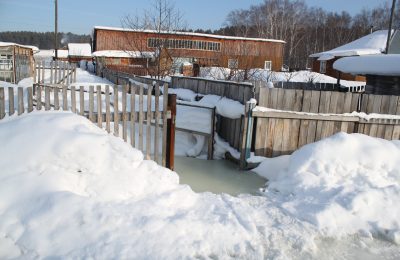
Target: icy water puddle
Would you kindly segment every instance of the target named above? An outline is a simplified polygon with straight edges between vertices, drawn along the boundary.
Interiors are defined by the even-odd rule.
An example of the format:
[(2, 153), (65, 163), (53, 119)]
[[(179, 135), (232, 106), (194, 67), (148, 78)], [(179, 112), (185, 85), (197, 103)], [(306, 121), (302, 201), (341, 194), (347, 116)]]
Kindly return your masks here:
[(266, 181), (265, 179), (250, 171), (240, 171), (237, 165), (227, 160), (205, 160), (187, 157), (175, 157), (175, 172), (177, 172), (180, 178), (180, 183), (189, 185), (194, 192), (205, 192), (207, 191), (215, 193), (226, 193), (235, 196), (245, 193), (255, 195), (259, 194), (259, 189), (265, 185)]

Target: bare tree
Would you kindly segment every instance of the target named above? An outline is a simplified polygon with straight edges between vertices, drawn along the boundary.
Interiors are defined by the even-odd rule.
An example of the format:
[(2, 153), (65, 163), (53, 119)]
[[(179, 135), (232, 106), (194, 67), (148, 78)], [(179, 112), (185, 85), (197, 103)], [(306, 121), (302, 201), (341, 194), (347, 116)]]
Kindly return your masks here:
[[(122, 20), (123, 27), (129, 29), (137, 31), (152, 30), (156, 35), (151, 47), (155, 49), (151, 64), (154, 69), (149, 71), (150, 75), (160, 78), (169, 74), (172, 66), (172, 59), (170, 51), (169, 40), (173, 32), (184, 30), (186, 29), (186, 23), (184, 22), (182, 13), (177, 9), (175, 7), (174, 3), (168, 0), (152, 0), (152, 8), (149, 10), (144, 10), (143, 12), (125, 16)], [(148, 42), (143, 41), (142, 37), (135, 37), (134, 34), (125, 34), (127, 38), (126, 41), (129, 47), (129, 51), (133, 51), (141, 53), (141, 56), (145, 56), (148, 51)]]
[[(378, 6), (372, 9), (364, 9), (359, 14), (352, 16), (346, 12), (328, 12), (320, 8), (311, 8), (307, 6), (303, 0), (264, 0), (261, 4), (254, 5), (247, 9), (234, 10), (227, 16), (226, 23), (227, 26), (216, 33), (219, 33), (240, 36), (256, 37), (280, 39), (286, 41), (284, 55), (284, 63), (295, 69), (304, 69), (309, 67), (309, 61), (308, 57), (310, 54), (329, 50), (359, 38), (371, 32), (371, 30), (379, 30), (388, 28), (388, 19), (390, 11), (390, 4), (387, 0)], [(400, 2), (397, 2), (397, 7), (395, 12), (394, 29), (400, 29)]]

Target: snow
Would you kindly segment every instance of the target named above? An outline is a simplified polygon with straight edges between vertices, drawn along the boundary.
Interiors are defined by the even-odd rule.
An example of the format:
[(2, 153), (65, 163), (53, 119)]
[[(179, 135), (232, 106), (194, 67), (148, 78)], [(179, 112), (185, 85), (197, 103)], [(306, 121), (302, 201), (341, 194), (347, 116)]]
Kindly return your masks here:
[(321, 60), (327, 60), (327, 57), (330, 57), (330, 59), (341, 56), (341, 57), (346, 56), (357, 56), (375, 54), (379, 54), (383, 52), (386, 48), (387, 37), (388, 35), (388, 30), (380, 30), (374, 32), (371, 34), (362, 37), (356, 40), (336, 48), (329, 51), (327, 51), (310, 55), (310, 57), (318, 57), (323, 59)]
[(97, 51), (92, 53), (93, 57), (109, 57), (128, 58), (150, 58), (154, 57), (155, 53), (153, 52), (149, 52), (131, 51), (111, 50), (101, 50), (103, 51)]
[[(57, 53), (58, 58), (68, 58), (69, 53), (68, 50), (60, 49), (59, 50), (58, 48)], [(52, 57), (55, 57), (55, 50), (52, 50)]]
[[(134, 256), (138, 258), (206, 258), (210, 256), (221, 258), (285, 258), (289, 255), (307, 255), (314, 251), (312, 227), (283, 214), (279, 209), (261, 197), (245, 196), (239, 198), (208, 193), (195, 194), (187, 185), (178, 185), (178, 177), (175, 173), (143, 159), (142, 153), (115, 137), (98, 128), (87, 120), (71, 113), (51, 112), (36, 112), (18, 117), (10, 118), (0, 121), (0, 140), (2, 144), (0, 167), (0, 212), (0, 258), (115, 258), (122, 259)], [(273, 227), (278, 224), (288, 227), (284, 229)]]
[(185, 101), (195, 101), (197, 95), (198, 94), (193, 91), (188, 89), (178, 88), (169, 88), (168, 91), (169, 94), (176, 94), (178, 99)]
[[(339, 114), (341, 116), (348, 117), (357, 117), (364, 120), (368, 121), (372, 119), (396, 120), (400, 120), (400, 115), (384, 114), (373, 113), (367, 114), (364, 112), (358, 112), (354, 111), (350, 113), (347, 113)], [(255, 112), (282, 112), (291, 114), (315, 116), (315, 115), (322, 116), (326, 116), (326, 117), (330, 116), (339, 115), (338, 114), (330, 113), (316, 113), (306, 112), (292, 111), (273, 109), (265, 107), (257, 106), (252, 110)]]
[(69, 43), (68, 46), (68, 52), (69, 56), (78, 56), (87, 57), (91, 57), (92, 55), (91, 47), (89, 43)]
[(239, 37), (233, 36), (228, 36), (209, 34), (205, 34), (189, 32), (171, 31), (163, 31), (159, 32), (155, 30), (138, 30), (127, 28), (110, 27), (100, 26), (95, 26), (94, 29), (117, 31), (139, 32), (152, 33), (171, 34), (176, 35), (195, 36), (219, 39), (241, 40), (255, 41), (272, 42), (285, 43), (285, 41), (272, 39), (256, 38)]
[(342, 58), (336, 61), (333, 65), (334, 69), (347, 73), (359, 75), (370, 75), (393, 76), (400, 76), (400, 54), (389, 54), (385, 55), (382, 54), (378, 55), (369, 55), (354, 57), (348, 57)]
[[(399, 213), (400, 141), (391, 142), (361, 135), (340, 134), (304, 147), (290, 156), (265, 160), (259, 169), (270, 180), (263, 196), (242, 195), (234, 197), (225, 194), (195, 193), (186, 185), (180, 185), (177, 174), (143, 159), (143, 154), (118, 138), (106, 132), (84, 118), (68, 112), (55, 112), (47, 111), (6, 118), (0, 121), (0, 170), (0, 258), (38, 258), (123, 259), (127, 258), (152, 259), (212, 258), (217, 259), (312, 259), (365, 258), (396, 258), (400, 253), (400, 247), (379, 239), (383, 237), (398, 243)], [(225, 142), (225, 149), (233, 149)]]
[(357, 234), (368, 237), (382, 237), (400, 245), (400, 141), (389, 141), (358, 134), (340, 133), (315, 143), (304, 146), (290, 156), (280, 157), (276, 159), (266, 159), (255, 171), (269, 180), (267, 190), (276, 194), (280, 201), (283, 209), (300, 219), (311, 223), (327, 236), (339, 236), (349, 234)]
[[(240, 118), (244, 113), (244, 105), (237, 101), (228, 98), (215, 95), (204, 95), (193, 92), (192, 90), (180, 88), (169, 88), (168, 91), (172, 94), (176, 94), (179, 99), (186, 101), (190, 104), (196, 104), (209, 107), (216, 107), (216, 113), (223, 116), (228, 118), (235, 119)], [(200, 101), (195, 101), (197, 96), (201, 97)]]
[(39, 52), (39, 48), (35, 46), (27, 45), (23, 45), (11, 42), (1, 42), (0, 40), (0, 47), (7, 46), (17, 46), (25, 48), (29, 48), (32, 49), (33, 53), (35, 53)]
[[(251, 75), (249, 80), (260, 80), (266, 82), (274, 82), (274, 87), (279, 88), (279, 82), (294, 82), (317, 83), (326, 83), (337, 84), (337, 79), (326, 75), (315, 72), (309, 71), (282, 72), (278, 72), (261, 69), (253, 69), (249, 71), (249, 75)], [(200, 68), (200, 77), (208, 79), (225, 79), (230, 73), (230, 69), (226, 68), (214, 67), (208, 68)], [(354, 86), (363, 86), (367, 83), (358, 81), (351, 81), (341, 80), (340, 83), (343, 86), (349, 87)], [(237, 75), (234, 76), (232, 80), (240, 80), (242, 71), (237, 71)], [(241, 84), (246, 82), (240, 82)]]

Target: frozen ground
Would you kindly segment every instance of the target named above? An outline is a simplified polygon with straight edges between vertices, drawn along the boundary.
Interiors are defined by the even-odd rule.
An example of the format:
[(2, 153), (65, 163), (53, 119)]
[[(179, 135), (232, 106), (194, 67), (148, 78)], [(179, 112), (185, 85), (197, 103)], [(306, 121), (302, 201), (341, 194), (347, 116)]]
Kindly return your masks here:
[(260, 195), (267, 180), (250, 171), (241, 171), (238, 169), (238, 165), (226, 160), (217, 160), (205, 161), (201, 159), (180, 156), (175, 158), (175, 171), (179, 174), (180, 183), (189, 185), (195, 192), (204, 192), (209, 191), (218, 194), (225, 193), (236, 196), (242, 194)]
[[(334, 183), (338, 194), (349, 187), (344, 180), (350, 179), (354, 184), (366, 189), (368, 177), (373, 175), (370, 168), (381, 174), (378, 179), (380, 187), (389, 185), (387, 196), (380, 196), (378, 192), (367, 196), (388, 218), (381, 223), (391, 230), (396, 230), (397, 220), (393, 218), (398, 212), (398, 198), (395, 192), (398, 188), (398, 143), (340, 135), (306, 147), (290, 160), (289, 167), (282, 175), (271, 174), (271, 182), (264, 196), (242, 195), (238, 197), (208, 193), (195, 193), (187, 185), (180, 185), (177, 174), (143, 159), (143, 155), (118, 138), (109, 135), (84, 118), (67, 112), (35, 112), (26, 115), (4, 119), (0, 123), (0, 141), (2, 145), (0, 154), (0, 258), (123, 258), (188, 258), (297, 259), (377, 258), (396, 259), (400, 258), (400, 248), (394, 243), (381, 240), (391, 238), (371, 232), (372, 236), (354, 229), (341, 230), (337, 219), (343, 221), (342, 214), (347, 214), (345, 210), (331, 212), (336, 215), (336, 219), (329, 216), (319, 218), (322, 222), (316, 222), (304, 215), (301, 206), (313, 209), (330, 208), (326, 204), (329, 193), (323, 193), (325, 187), (332, 187), (328, 183)], [(349, 168), (344, 167), (340, 160), (331, 161), (322, 159), (334, 157), (329, 152), (336, 155), (340, 146), (350, 147), (363, 144), (364, 148), (379, 149), (369, 156), (343, 160)], [(319, 170), (313, 175), (326, 177), (324, 182), (304, 171), (313, 165)], [(387, 154), (376, 159), (380, 164), (367, 163), (374, 156), (387, 149)], [(303, 201), (302, 193), (316, 197), (315, 201)], [(318, 223), (326, 223), (330, 229), (329, 233)], [(353, 196), (359, 195), (359, 188), (353, 188)], [(360, 218), (360, 223), (364, 223), (364, 219), (356, 215), (350, 221)], [(288, 192), (280, 187), (291, 187), (294, 192)], [(355, 178), (347, 176), (346, 172), (355, 172)], [(378, 203), (386, 206), (391, 202), (391, 207), (384, 209)], [(344, 159), (353, 154), (344, 153)], [(310, 151), (320, 152), (320, 157)], [(303, 192), (311, 187), (310, 193)], [(365, 163), (369, 167), (360, 167)]]

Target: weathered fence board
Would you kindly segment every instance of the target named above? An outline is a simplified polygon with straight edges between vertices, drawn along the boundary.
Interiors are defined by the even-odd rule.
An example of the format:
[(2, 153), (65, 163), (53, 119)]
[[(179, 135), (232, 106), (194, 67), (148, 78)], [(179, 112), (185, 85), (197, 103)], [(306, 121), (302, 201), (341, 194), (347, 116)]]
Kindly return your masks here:
[[(144, 137), (143, 132), (139, 141), (142, 145), (142, 150), (146, 156), (146, 159), (153, 159), (160, 164), (160, 158), (164, 166), (172, 159), (166, 157), (167, 126), (166, 122), (170, 114), (167, 110), (168, 94), (168, 85), (164, 85), (162, 95), (163, 101), (160, 97), (161, 93), (160, 88), (157, 84), (153, 93), (152, 86), (148, 86), (149, 91), (146, 91), (146, 107), (144, 107), (144, 88), (142, 84), (140, 87), (140, 97), (135, 94), (137, 86), (113, 86), (113, 103), (110, 102), (110, 87), (106, 85), (103, 92), (102, 86), (98, 85), (96, 86), (90, 85), (87, 90), (81, 85), (79, 89), (79, 113), (101, 128), (105, 128), (110, 133), (110, 123), (113, 122), (115, 135), (119, 137), (119, 125), (122, 125), (122, 138), (125, 142), (129, 142), (135, 147), (137, 137), (135, 129), (138, 123), (139, 123), (139, 129), (143, 129), (143, 125), (146, 124), (146, 135)], [(0, 119), (6, 118), (5, 116), (14, 114), (16, 109), (18, 115), (36, 110), (40, 110), (42, 106), (42, 102), (41, 97), (43, 88), (45, 95), (44, 104), (46, 110), (59, 110), (61, 105), (60, 94), (62, 94), (62, 109), (77, 112), (76, 105), (76, 88), (72, 85), (69, 90), (66, 85), (62, 89), (57, 85), (48, 85), (40, 83), (41, 84), (34, 84), (34, 88), (26, 88), (18, 87), (16, 95), (13, 87), (7, 89), (9, 101), (6, 108), (5, 88), (0, 86)], [(139, 111), (136, 107), (135, 101), (138, 96), (141, 104)], [(143, 139), (146, 138), (146, 150), (143, 150)], [(170, 156), (173, 156), (173, 150), (169, 150)], [(161, 101), (164, 105), (161, 110), (160, 103)], [(175, 132), (170, 130), (171, 136)], [(136, 122), (139, 117), (140, 122)], [(162, 145), (163, 150), (159, 150)]]
[[(270, 157), (291, 153), (303, 145), (317, 141), (341, 131), (349, 133), (361, 133), (376, 137), (384, 138), (389, 140), (394, 139), (399, 139), (400, 135), (400, 126), (396, 124), (397, 120), (384, 120), (372, 119), (368, 121), (357, 117), (356, 119), (348, 115), (340, 116), (354, 111), (358, 112), (395, 115), (400, 113), (399, 97), (391, 96), (367, 95), (368, 94), (307, 90), (279, 89), (260, 88), (260, 106), (276, 110), (268, 112), (268, 117), (262, 116), (262, 112), (253, 112), (253, 116), (256, 118), (254, 148), (255, 154)], [(312, 116), (308, 117), (303, 113), (298, 114), (294, 113), (288, 113), (285, 111), (312, 113)]]

